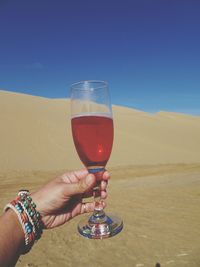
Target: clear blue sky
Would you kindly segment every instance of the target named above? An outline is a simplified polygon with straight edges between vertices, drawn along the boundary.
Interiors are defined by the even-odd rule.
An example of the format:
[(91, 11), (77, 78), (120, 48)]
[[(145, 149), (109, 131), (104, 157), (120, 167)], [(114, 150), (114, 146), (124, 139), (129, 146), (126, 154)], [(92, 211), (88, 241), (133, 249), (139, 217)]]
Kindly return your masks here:
[(200, 0), (194, 0), (72, 0), (0, 0), (0, 89), (56, 98), (61, 98), (69, 96), (69, 87), (71, 83), (81, 80), (90, 79), (108, 80), (113, 103), (132, 107), (150, 112), (162, 110), (181, 112), (200, 115)]

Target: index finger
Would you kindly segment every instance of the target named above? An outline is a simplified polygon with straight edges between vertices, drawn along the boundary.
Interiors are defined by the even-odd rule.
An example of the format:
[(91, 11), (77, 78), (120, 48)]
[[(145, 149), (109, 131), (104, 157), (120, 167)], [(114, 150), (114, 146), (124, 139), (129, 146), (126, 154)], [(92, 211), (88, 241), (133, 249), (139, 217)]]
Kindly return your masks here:
[(108, 181), (110, 179), (110, 175), (108, 171), (106, 170), (104, 171), (98, 172), (94, 174), (96, 178), (98, 181), (103, 180)]

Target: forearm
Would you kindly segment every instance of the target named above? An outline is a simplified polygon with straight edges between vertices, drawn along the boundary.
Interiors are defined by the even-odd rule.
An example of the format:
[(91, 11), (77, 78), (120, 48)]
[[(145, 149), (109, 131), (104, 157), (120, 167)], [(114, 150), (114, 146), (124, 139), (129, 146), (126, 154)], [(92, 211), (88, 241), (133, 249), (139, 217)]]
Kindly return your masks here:
[(16, 263), (24, 246), (24, 233), (17, 216), (13, 210), (9, 209), (8, 211), (3, 214), (0, 218), (0, 266), (3, 267), (8, 267), (15, 266)]

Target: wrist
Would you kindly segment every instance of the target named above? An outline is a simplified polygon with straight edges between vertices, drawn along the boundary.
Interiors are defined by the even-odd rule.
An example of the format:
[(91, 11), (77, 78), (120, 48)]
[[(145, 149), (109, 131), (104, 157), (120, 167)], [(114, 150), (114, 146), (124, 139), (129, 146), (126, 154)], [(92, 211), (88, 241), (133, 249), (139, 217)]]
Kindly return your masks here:
[(8, 227), (6, 228), (9, 232), (9, 234), (12, 233), (12, 241), (10, 245), (18, 248), (18, 252), (20, 255), (20, 252), (24, 250), (25, 245), (24, 240), (24, 234), (23, 229), (18, 219), (18, 217), (16, 213), (11, 209), (9, 209), (3, 214), (2, 219), (6, 226)]
[(5, 206), (4, 210), (8, 212), (10, 210), (12, 210), (16, 217), (18, 222), (17, 222), (21, 227), (23, 231), (24, 249), (22, 252), (24, 254), (28, 252), (31, 248), (36, 240), (40, 239), (42, 233), (43, 225), (40, 216), (39, 212), (36, 210), (36, 206), (32, 199), (29, 195), (29, 192), (26, 190), (24, 190), (19, 192), (17, 198), (15, 199)]
[(43, 216), (43, 214), (42, 203), (40, 195), (39, 196), (38, 192), (34, 192), (30, 194), (30, 196), (35, 204), (36, 204), (37, 210), (40, 214), (42, 218)]
[(9, 209), (0, 217), (0, 241), (1, 239), (0, 246), (0, 266), (15, 266), (16, 263), (21, 253), (24, 249), (25, 247), (23, 230), (18, 220), (18, 216), (17, 215), (13, 210)]
[(39, 212), (40, 216), (42, 222), (44, 222), (45, 218), (45, 214), (43, 206), (44, 204), (44, 200), (42, 200), (42, 195), (41, 197), (39, 192), (34, 192), (30, 194), (30, 198), (31, 196), (32, 200), (35, 204), (38, 212)]

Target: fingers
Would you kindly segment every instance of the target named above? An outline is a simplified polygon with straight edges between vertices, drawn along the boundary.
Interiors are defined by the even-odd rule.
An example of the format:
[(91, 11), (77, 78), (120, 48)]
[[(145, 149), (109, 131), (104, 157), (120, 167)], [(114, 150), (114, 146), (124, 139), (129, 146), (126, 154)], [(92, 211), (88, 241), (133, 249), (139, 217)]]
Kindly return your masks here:
[(95, 176), (97, 181), (102, 180), (108, 181), (110, 178), (109, 172), (105, 170), (106, 171), (103, 171), (95, 173)]
[(64, 187), (63, 185), (64, 194), (69, 197), (70, 196), (81, 194), (85, 193), (85, 192), (89, 191), (94, 187), (96, 180), (95, 181), (95, 176), (91, 174), (89, 174), (81, 180), (75, 183), (66, 183)]
[(106, 199), (107, 197), (107, 192), (105, 191), (101, 191), (101, 199)]
[[(105, 199), (107, 196), (107, 191), (106, 193), (108, 182), (106, 181), (101, 181), (100, 187), (101, 193), (101, 198)], [(90, 190), (85, 193), (84, 193), (83, 197), (86, 198), (92, 197), (93, 195), (93, 188), (90, 189)]]
[(82, 179), (84, 179), (88, 174), (88, 173), (87, 169), (82, 169), (80, 170), (79, 170), (71, 172), (67, 172), (61, 175), (59, 178), (61, 178), (64, 182), (69, 183), (75, 183)]
[[(59, 179), (61, 178), (64, 182), (69, 183), (75, 183), (79, 181), (80, 180), (84, 179), (88, 174), (88, 170), (86, 169), (82, 169), (80, 170), (71, 172), (67, 172), (58, 177)], [(103, 171), (105, 172), (100, 172), (95, 174), (95, 176), (97, 180), (101, 180), (108, 181), (110, 179), (110, 175), (108, 171)]]
[[(82, 203), (81, 208), (80, 214), (88, 213), (93, 212), (95, 207), (95, 203), (93, 202), (85, 202), (87, 203)], [(103, 208), (105, 208), (106, 204), (103, 200), (101, 203), (102, 203)]]
[(107, 170), (103, 173), (102, 178), (104, 181), (108, 181), (110, 179), (110, 175), (108, 171)]
[(101, 180), (101, 190), (104, 191), (106, 190), (108, 182), (103, 180), (102, 182)]
[[(85, 198), (89, 198), (93, 196), (93, 191), (91, 191), (86, 193), (81, 197)], [(106, 199), (107, 197), (107, 192), (105, 191), (101, 191), (101, 199)]]
[(106, 198), (107, 194), (106, 195), (107, 182), (110, 178), (110, 174), (106, 171), (96, 174), (88, 174), (88, 171), (85, 169), (77, 171), (65, 173), (60, 177), (62, 180), (66, 185), (63, 189), (66, 196), (72, 196), (78, 194), (84, 194), (84, 197), (88, 197), (92, 196), (92, 189), (95, 185), (96, 181), (100, 178), (101, 178), (101, 186), (100, 188), (102, 192), (101, 193), (102, 198)]

